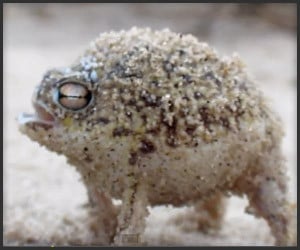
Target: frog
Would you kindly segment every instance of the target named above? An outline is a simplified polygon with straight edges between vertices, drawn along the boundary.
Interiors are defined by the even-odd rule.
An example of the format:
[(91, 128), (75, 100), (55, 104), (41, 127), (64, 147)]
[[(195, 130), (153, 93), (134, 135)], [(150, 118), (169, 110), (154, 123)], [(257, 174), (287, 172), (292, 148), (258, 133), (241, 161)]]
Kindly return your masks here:
[[(276, 245), (290, 245), (292, 240), (290, 202), (288, 198), (288, 180), (286, 163), (281, 144), (284, 133), (282, 122), (249, 72), (247, 66), (236, 53), (231, 56), (222, 56), (206, 42), (201, 42), (194, 35), (173, 32), (168, 29), (154, 30), (150, 28), (133, 27), (127, 30), (103, 32), (67, 67), (54, 67), (45, 72), (33, 93), (32, 101), (34, 114), (22, 113), (18, 116), (19, 131), (34, 141), (53, 152), (65, 156), (69, 164), (75, 167), (79, 173), (88, 193), (91, 215), (90, 226), (102, 245), (119, 245), (145, 244), (144, 233), (150, 206), (169, 205), (176, 207), (188, 205), (194, 208), (190, 217), (197, 221), (199, 230), (204, 232), (210, 229), (217, 230), (221, 227), (226, 209), (226, 197), (234, 196), (247, 197), (249, 204), (245, 211), (263, 219), (268, 223)], [(114, 199), (121, 200), (120, 206), (113, 203)]]

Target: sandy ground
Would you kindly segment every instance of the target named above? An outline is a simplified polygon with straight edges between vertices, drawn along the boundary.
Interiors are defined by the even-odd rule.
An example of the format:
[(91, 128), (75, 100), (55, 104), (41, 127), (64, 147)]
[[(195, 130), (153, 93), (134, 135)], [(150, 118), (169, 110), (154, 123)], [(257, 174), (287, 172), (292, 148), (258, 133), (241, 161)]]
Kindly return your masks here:
[[(50, 67), (68, 65), (86, 45), (102, 31), (125, 29), (134, 25), (158, 28), (168, 27), (175, 31), (194, 34), (202, 41), (210, 42), (221, 54), (231, 54), (236, 51), (244, 60), (279, 114), (282, 118), (286, 132), (283, 144), (283, 150), (287, 158), (290, 180), (290, 197), (296, 202), (297, 185), (296, 174), (297, 168), (296, 147), (296, 104), (297, 100), (296, 85), (296, 36), (293, 23), (278, 25), (260, 17), (252, 17), (247, 14), (241, 15), (236, 6), (232, 5), (190, 4), (182, 5), (158, 4), (95, 4), (4, 4), (4, 187), (4, 245), (75, 245), (96, 243), (86, 223), (86, 212), (83, 207), (87, 200), (86, 192), (75, 169), (67, 165), (65, 158), (49, 152), (18, 132), (16, 118), (19, 112), (32, 110), (30, 101), (34, 86), (39, 82), (44, 71)], [(150, 209), (145, 236), (146, 242), (150, 245), (272, 245), (274, 241), (265, 222), (243, 212), (248, 200), (234, 197), (229, 199), (229, 205), (222, 229), (218, 232), (206, 235), (193, 230), (193, 225), (175, 225), (175, 218), (186, 212), (188, 208), (158, 207)], [(286, 16), (293, 14), (292, 8), (284, 12)], [(275, 5), (275, 9), (280, 15), (280, 11)]]

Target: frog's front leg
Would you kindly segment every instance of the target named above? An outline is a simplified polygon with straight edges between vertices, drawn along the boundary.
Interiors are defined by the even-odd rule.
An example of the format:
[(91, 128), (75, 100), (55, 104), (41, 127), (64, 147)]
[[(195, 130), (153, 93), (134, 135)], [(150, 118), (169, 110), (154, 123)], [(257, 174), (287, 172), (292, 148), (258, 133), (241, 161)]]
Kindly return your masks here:
[(247, 211), (259, 217), (263, 217), (269, 225), (272, 233), (276, 240), (276, 245), (291, 245), (295, 244), (294, 232), (291, 227), (292, 214), (291, 207), (287, 197), (287, 184), (286, 169), (284, 165), (284, 161), (279, 150), (272, 150), (267, 154), (260, 156), (258, 160), (252, 163), (247, 173), (238, 180), (235, 186), (235, 191), (238, 193), (246, 194), (249, 200), (249, 204)]
[(88, 200), (87, 206), (89, 215), (88, 222), (90, 229), (93, 234), (92, 243), (96, 245), (108, 245), (112, 243), (116, 230), (118, 211), (119, 213), (119, 207), (113, 204), (112, 197), (108, 192), (101, 188), (96, 186), (97, 182), (95, 179), (91, 179), (97, 175), (92, 175), (90, 171), (96, 167), (95, 165), (89, 164), (82, 166), (80, 161), (74, 158), (68, 158), (68, 162), (72, 165), (79, 166), (78, 170), (83, 177), (82, 180), (87, 190)]
[(94, 233), (96, 238), (95, 240), (95, 244), (108, 245), (111, 243), (115, 234), (117, 221), (118, 207), (113, 204), (112, 199), (107, 193), (96, 188), (92, 188), (94, 189), (89, 189), (89, 196), (91, 204), (90, 209), (90, 225), (91, 229)]
[(122, 203), (118, 217), (117, 222), (117, 227), (116, 234), (114, 240), (114, 244), (121, 246), (136, 245), (140, 245), (144, 243), (142, 238), (145, 227), (145, 219), (148, 214), (147, 205), (148, 201), (147, 198), (146, 189), (145, 185), (139, 182), (135, 181), (131, 181), (129, 186), (124, 192), (122, 198)]

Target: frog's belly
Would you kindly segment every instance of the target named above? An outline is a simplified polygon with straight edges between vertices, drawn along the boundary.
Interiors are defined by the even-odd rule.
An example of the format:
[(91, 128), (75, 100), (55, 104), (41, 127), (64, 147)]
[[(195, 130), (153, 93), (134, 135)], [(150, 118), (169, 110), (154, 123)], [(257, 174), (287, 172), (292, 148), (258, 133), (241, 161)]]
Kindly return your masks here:
[(204, 144), (197, 147), (176, 147), (178, 148), (163, 147), (159, 148), (156, 152), (140, 156), (134, 166), (127, 163), (120, 162), (113, 175), (109, 173), (105, 174), (101, 171), (100, 181), (103, 189), (107, 189), (116, 198), (122, 198), (122, 193), (127, 187), (127, 179), (126, 172), (134, 172), (135, 176), (139, 176), (140, 182), (146, 185), (149, 202), (152, 204), (178, 204), (197, 199), (207, 195), (209, 192), (213, 192), (219, 188), (228, 188), (241, 174), (249, 164), (249, 160), (253, 158), (253, 154), (259, 145), (259, 142), (245, 144), (245, 141), (239, 139), (234, 141), (231, 139), (225, 138), (215, 143)]

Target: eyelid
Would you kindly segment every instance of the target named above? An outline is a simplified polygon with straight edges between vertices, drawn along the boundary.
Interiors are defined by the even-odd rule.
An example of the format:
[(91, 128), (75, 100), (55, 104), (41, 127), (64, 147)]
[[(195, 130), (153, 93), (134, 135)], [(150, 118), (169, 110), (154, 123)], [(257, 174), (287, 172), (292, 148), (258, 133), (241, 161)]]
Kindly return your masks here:
[(73, 97), (84, 97), (88, 95), (89, 90), (84, 86), (80, 84), (72, 83), (66, 83), (62, 85), (59, 88), (61, 94), (68, 97), (68, 96)]

